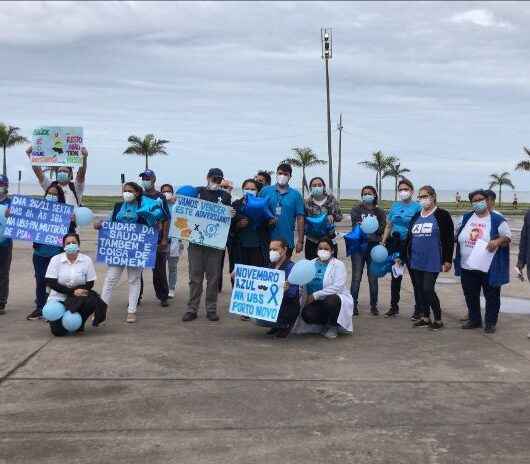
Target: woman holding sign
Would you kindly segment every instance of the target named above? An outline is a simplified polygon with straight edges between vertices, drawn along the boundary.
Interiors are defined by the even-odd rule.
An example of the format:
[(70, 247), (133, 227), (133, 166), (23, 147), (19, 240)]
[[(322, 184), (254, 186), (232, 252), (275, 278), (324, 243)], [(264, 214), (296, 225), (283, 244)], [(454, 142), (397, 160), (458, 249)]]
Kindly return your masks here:
[[(109, 265), (102, 291), (102, 298), (105, 303), (110, 304), (113, 290), (118, 283), (124, 270), (127, 269), (128, 281), (128, 312), (126, 322), (131, 323), (136, 323), (136, 314), (141, 286), (141, 276), (143, 268), (139, 267), (121, 266)], [(144, 218), (138, 215), (136, 211), (140, 208), (143, 190), (139, 185), (133, 182), (128, 182), (123, 185), (123, 201), (115, 204), (111, 218), (112, 222), (147, 224)], [(101, 223), (94, 226), (97, 229), (101, 228)]]
[[(167, 260), (168, 266), (168, 271), (169, 299), (174, 298), (177, 281), (177, 274), (179, 257), (184, 245), (180, 240), (173, 238), (169, 238), (169, 255)], [(170, 212), (176, 202), (173, 186), (169, 184), (163, 184), (159, 189), (166, 199)]]
[(317, 258), (313, 260), (316, 269), (315, 278), (305, 286), (305, 299), (301, 313), (294, 330), (298, 333), (314, 331), (312, 327), (304, 327), (304, 325), (315, 326), (327, 338), (332, 339), (337, 337), (339, 327), (350, 334), (353, 329), (352, 319), (353, 313), (353, 299), (347, 287), (347, 272), (344, 263), (333, 256), (334, 244), (328, 237), (319, 241), (317, 245)]
[[(304, 201), (306, 219), (305, 224), (306, 233), (305, 254), (306, 259), (310, 260), (317, 258), (317, 249), (319, 240), (326, 237), (331, 239), (333, 243), (336, 237), (334, 224), (341, 221), (343, 216), (338, 202), (332, 193), (326, 191), (326, 185), (324, 181), (321, 177), (315, 177), (309, 182), (310, 196)], [(337, 257), (338, 246), (334, 242), (333, 249), (333, 255)]]
[(501, 286), (509, 282), (509, 245), (511, 241), (511, 231), (504, 217), (500, 214), (488, 209), (488, 193), (482, 190), (478, 190), (468, 194), (473, 210), (463, 216), (457, 225), (457, 244), (455, 260), (455, 274), (461, 276), (461, 283), (467, 306), (469, 319), (461, 328), (466, 329), (473, 329), (482, 327), (482, 320), (480, 302), (480, 295), (482, 290), (486, 301), (485, 308), (485, 333), (495, 333), (500, 307), (500, 294)]

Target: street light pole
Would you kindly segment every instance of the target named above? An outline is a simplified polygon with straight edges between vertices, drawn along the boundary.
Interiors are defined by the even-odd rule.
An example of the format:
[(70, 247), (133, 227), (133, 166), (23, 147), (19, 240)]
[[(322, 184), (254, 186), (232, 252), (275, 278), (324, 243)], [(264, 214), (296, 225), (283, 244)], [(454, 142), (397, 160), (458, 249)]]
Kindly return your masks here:
[(340, 114), (339, 122), (337, 128), (339, 132), (339, 137), (338, 158), (338, 168), (337, 189), (337, 198), (340, 202), (341, 194), (341, 139), (343, 126), (342, 123), (342, 114)]
[(331, 125), (330, 102), (329, 68), (328, 60), (332, 58), (332, 29), (323, 28), (321, 30), (322, 58), (325, 62), (326, 91), (327, 101), (327, 125), (328, 147), (328, 163), (329, 173), (328, 182), (330, 190), (333, 191), (333, 166), (331, 140)]

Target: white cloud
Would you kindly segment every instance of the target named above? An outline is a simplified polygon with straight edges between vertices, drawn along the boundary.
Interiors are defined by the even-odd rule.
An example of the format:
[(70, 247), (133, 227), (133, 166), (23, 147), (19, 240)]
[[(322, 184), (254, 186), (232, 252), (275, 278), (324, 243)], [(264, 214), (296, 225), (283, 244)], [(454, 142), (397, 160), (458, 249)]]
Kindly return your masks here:
[(482, 9), (475, 9), (455, 14), (451, 17), (451, 21), (455, 23), (468, 23), (483, 27), (489, 28), (493, 27), (500, 28), (512, 28), (513, 26), (509, 22), (498, 20), (492, 12), (488, 10)]

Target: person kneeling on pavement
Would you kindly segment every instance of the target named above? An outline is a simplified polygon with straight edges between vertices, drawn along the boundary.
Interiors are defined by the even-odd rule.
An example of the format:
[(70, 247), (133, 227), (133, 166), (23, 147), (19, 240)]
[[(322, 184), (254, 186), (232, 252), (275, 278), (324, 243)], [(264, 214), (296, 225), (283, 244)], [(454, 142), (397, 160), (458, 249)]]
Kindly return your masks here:
[(353, 314), (353, 299), (347, 287), (347, 271), (343, 262), (332, 256), (334, 247), (331, 239), (326, 238), (319, 240), (317, 253), (318, 257), (313, 260), (316, 270), (315, 278), (305, 286), (305, 292), (301, 299), (303, 308), (300, 315), (293, 328), (293, 333), (320, 333), (327, 338), (336, 338), (339, 330), (349, 333), (353, 330), (352, 318)]

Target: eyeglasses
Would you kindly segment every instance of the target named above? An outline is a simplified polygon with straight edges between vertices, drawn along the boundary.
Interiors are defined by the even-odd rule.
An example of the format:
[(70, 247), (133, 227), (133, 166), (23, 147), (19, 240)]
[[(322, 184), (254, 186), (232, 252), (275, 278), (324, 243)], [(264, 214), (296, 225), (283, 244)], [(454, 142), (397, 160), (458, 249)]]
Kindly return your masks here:
[(418, 197), (417, 198), (421, 200), (422, 199), (427, 199), (431, 196), (429, 195), (418, 195)]

